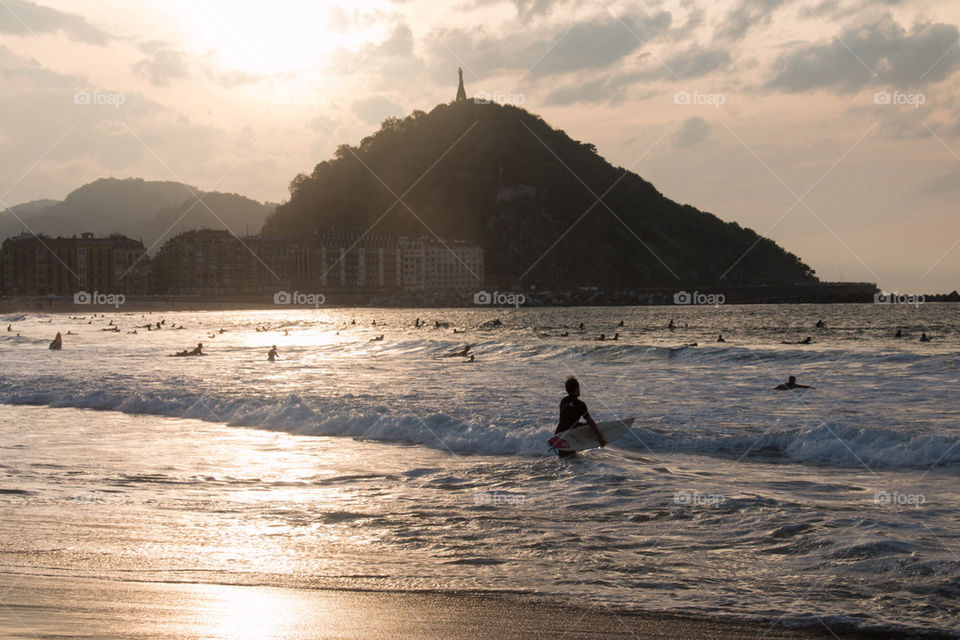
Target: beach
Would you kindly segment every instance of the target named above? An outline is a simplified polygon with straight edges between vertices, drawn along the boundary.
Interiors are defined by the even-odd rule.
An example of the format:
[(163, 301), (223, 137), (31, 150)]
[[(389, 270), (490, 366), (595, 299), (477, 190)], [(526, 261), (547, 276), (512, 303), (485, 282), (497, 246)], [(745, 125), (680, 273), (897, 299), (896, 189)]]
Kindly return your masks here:
[[(0, 347), (0, 635), (51, 637), (612, 637), (956, 637), (960, 626), (959, 592), (960, 502), (955, 490), (960, 457), (955, 404), (959, 338), (953, 306), (770, 306), (758, 307), (539, 309), (374, 309), (5, 315)], [(600, 420), (635, 416), (632, 433), (607, 447), (561, 462), (546, 445), (567, 375), (579, 377), (590, 413)], [(773, 391), (790, 374), (815, 389)], [(205, 357), (168, 357), (203, 341)], [(46, 348), (56, 331), (64, 336), (61, 352)]]
[(530, 598), (468, 594), (309, 590), (205, 584), (123, 582), (3, 575), (8, 592), (0, 609), (0, 626), (6, 638), (114, 638), (170, 640), (209, 638), (266, 640), (338, 638), (342, 640), (463, 639), (525, 640), (531, 638), (612, 638), (745, 640), (749, 639), (794, 640), (866, 637), (862, 635), (816, 631), (789, 631), (772, 625), (654, 614), (633, 614), (597, 608), (581, 608)]

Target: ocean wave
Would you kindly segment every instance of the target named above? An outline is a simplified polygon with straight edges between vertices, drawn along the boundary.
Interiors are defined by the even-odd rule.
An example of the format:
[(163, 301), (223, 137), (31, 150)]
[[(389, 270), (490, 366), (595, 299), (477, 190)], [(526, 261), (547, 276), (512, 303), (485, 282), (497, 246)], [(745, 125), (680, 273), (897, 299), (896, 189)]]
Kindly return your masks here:
[[(65, 390), (53, 380), (41, 379), (18, 383), (0, 377), (0, 403), (82, 408), (193, 419), (307, 435), (366, 439), (406, 445), (419, 445), (461, 454), (539, 456), (550, 452), (546, 440), (552, 431), (552, 424), (524, 419), (498, 424), (478, 418), (466, 420), (437, 411), (405, 414), (383, 405), (358, 406), (352, 398), (341, 402), (290, 395), (278, 398), (218, 395), (214, 393), (132, 390), (121, 387)], [(950, 435), (898, 432), (888, 429), (855, 427), (836, 423), (825, 423), (814, 427), (773, 429), (757, 434), (718, 433), (686, 427), (636, 426), (612, 448), (630, 454), (680, 453), (848, 467), (863, 466), (870, 468), (928, 468), (960, 465), (960, 438)]]

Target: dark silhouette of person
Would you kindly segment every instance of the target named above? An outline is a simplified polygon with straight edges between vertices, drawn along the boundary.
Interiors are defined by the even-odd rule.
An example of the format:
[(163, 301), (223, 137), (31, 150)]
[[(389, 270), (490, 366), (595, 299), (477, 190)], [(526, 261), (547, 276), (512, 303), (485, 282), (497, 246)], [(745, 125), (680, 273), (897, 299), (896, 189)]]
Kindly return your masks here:
[(624, 320), (621, 320), (618, 325), (618, 327), (624, 327), (625, 325), (625, 324)]
[(901, 338), (903, 337), (901, 329), (897, 329), (897, 330), (894, 336), (892, 337), (897, 338)]
[(723, 343), (727, 341), (723, 338), (722, 334), (719, 334), (717, 339), (716, 342), (721, 343)]
[(579, 330), (582, 331), (584, 331), (585, 327), (583, 322), (580, 322), (579, 326)]
[(471, 362), (469, 363), (475, 362), (475, 356), (474, 354), (470, 354), (468, 360), (464, 361), (467, 362)]
[(567, 337), (569, 336), (569, 332), (567, 331), (565, 331), (560, 334), (560, 337)]
[(813, 339), (809, 336), (808, 336), (802, 340), (797, 342), (796, 344), (811, 344)]
[[(601, 447), (605, 447), (606, 443), (595, 422), (589, 413), (586, 405), (580, 398), (580, 386), (578, 380), (571, 376), (565, 382), (565, 389), (568, 395), (560, 401), (558, 426), (555, 431), (555, 435), (584, 424), (590, 426)], [(560, 457), (575, 456), (575, 452), (557, 451)]]
[(203, 347), (202, 343), (198, 343), (196, 347), (192, 350), (188, 352), (188, 355), (195, 356), (203, 355), (202, 351)]
[(447, 357), (468, 357), (468, 354), (471, 348), (471, 344), (466, 344), (462, 350), (453, 353), (449, 353)]
[(775, 387), (774, 386), (774, 390), (788, 390), (800, 388), (805, 389), (814, 389), (815, 387), (805, 385), (801, 385), (796, 382), (796, 376), (789, 376), (788, 381), (785, 383), (780, 384)]
[(818, 320), (815, 326), (817, 328), (824, 328), (826, 327), (825, 322), (821, 319), (819, 320)]
[(278, 356), (277, 347), (276, 345), (273, 345), (268, 353), (268, 361), (272, 362), (276, 360), (277, 356)]
[(926, 333), (922, 333), (922, 334), (919, 340), (922, 342), (929, 342), (930, 340)]
[(612, 340), (616, 341), (617, 339), (618, 341), (619, 333), (615, 333), (615, 334), (612, 339)]
[(599, 338), (596, 340), (601, 341), (605, 341), (605, 334), (600, 334)]
[(676, 326), (673, 319), (671, 318), (668, 324), (667, 328), (671, 330), (675, 329), (677, 327)]
[(49, 350), (58, 350), (62, 349), (62, 337), (60, 332), (57, 332), (55, 337), (49, 345)]

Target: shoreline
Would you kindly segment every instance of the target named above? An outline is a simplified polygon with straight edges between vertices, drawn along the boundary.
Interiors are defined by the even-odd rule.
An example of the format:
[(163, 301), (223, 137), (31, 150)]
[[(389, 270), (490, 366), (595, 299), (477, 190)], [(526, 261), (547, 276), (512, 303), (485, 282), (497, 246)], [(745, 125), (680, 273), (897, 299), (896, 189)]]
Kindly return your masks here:
[[(484, 310), (494, 314), (512, 310), (511, 306), (488, 306), (465, 304), (456, 305), (444, 304), (387, 304), (383, 302), (329, 303), (319, 306), (279, 305), (264, 301), (226, 299), (215, 302), (196, 300), (181, 300), (169, 299), (159, 300), (130, 298), (120, 306), (79, 304), (67, 299), (19, 300), (0, 299), (0, 313), (31, 313), (84, 315), (97, 314), (169, 313), (188, 311), (284, 311), (366, 309)], [(654, 307), (680, 310), (699, 307), (695, 305), (622, 303), (624, 304), (540, 305), (529, 304), (518, 308), (530, 310), (561, 308), (637, 308)], [(842, 305), (873, 304), (867, 301), (855, 302), (844, 301), (830, 302), (780, 302), (758, 301), (754, 302), (727, 302), (724, 306), (783, 305), (797, 306), (812, 305)], [(924, 304), (959, 304), (951, 301), (931, 301)]]
[[(546, 596), (434, 591), (375, 591), (227, 585), (206, 583), (122, 582), (96, 578), (42, 576), (4, 572), (8, 588), (0, 601), (0, 635), (11, 638), (55, 638), (87, 635), (94, 637), (181, 639), (206, 637), (269, 638), (337, 637), (344, 640), (410, 638), (480, 639), (583, 638), (669, 638), (743, 640), (750, 638), (793, 640), (905, 637), (902, 632), (869, 632), (827, 627), (824, 623), (807, 629), (789, 629), (772, 623), (669, 613), (615, 610), (601, 606), (573, 606)], [(914, 637), (949, 638), (949, 634), (927, 634)]]

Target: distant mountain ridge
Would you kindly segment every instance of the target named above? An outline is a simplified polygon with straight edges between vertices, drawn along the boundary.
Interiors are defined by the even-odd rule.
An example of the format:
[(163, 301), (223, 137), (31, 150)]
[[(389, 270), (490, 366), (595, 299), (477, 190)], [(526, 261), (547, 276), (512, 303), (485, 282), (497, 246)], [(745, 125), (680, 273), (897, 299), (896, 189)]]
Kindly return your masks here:
[(138, 178), (119, 179), (104, 178), (82, 186), (70, 193), (63, 201), (39, 200), (12, 206), (15, 216), (8, 211), (0, 212), (0, 237), (4, 238), (24, 232), (69, 236), (89, 231), (99, 235), (118, 233), (142, 240), (147, 248), (159, 249), (160, 241), (185, 230), (203, 228), (228, 228), (238, 234), (259, 232), (266, 217), (272, 212), (274, 205), (261, 203), (237, 194), (213, 192), (204, 195), (202, 203), (197, 203), (197, 195), (203, 195), (198, 188), (183, 183), (168, 181), (148, 181)]
[(551, 287), (597, 286), (627, 288), (638, 287), (789, 284), (818, 282), (813, 269), (769, 239), (713, 215), (669, 200), (640, 176), (604, 161), (593, 145), (571, 139), (564, 131), (551, 128), (542, 118), (517, 107), (466, 100), (437, 106), (428, 114), (419, 110), (405, 118), (387, 118), (378, 132), (363, 139), (358, 146), (340, 145), (332, 159), (319, 163), (310, 175), (300, 174), (290, 184), (291, 197), (268, 218), (263, 232), (290, 238), (301, 238), (322, 226), (351, 226), (403, 235), (441, 235), (479, 243), (485, 248), (486, 270), (492, 281)]

